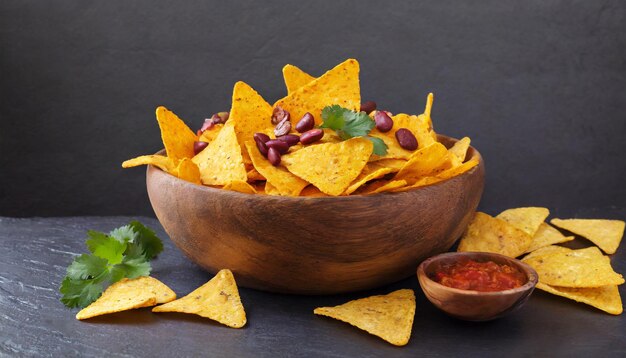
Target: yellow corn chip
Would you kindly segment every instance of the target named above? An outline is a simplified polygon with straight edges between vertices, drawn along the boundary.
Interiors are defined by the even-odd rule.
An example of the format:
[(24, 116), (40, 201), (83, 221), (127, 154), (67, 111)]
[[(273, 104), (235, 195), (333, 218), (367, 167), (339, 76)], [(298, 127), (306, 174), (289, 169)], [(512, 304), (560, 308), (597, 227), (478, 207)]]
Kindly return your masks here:
[(392, 190), (397, 189), (407, 186), (407, 182), (404, 180), (379, 180), (364, 187), (364, 189), (358, 191), (358, 194), (374, 194), (389, 191), (394, 191)]
[(258, 132), (266, 133), (267, 131), (272, 130), (271, 118), (273, 109), (257, 92), (246, 83), (239, 81), (234, 85), (232, 100), (232, 105), (228, 122), (234, 126), (237, 136), (238, 143), (240, 144), (242, 154), (245, 162), (248, 162), (248, 154), (245, 148), (244, 143), (253, 139), (253, 135)]
[(222, 189), (227, 190), (236, 191), (242, 193), (251, 194), (255, 194), (257, 193), (256, 189), (252, 186), (246, 181), (233, 180), (225, 185), (224, 185)]
[(144, 155), (131, 159), (127, 160), (122, 163), (122, 167), (125, 168), (135, 167), (141, 165), (152, 165), (157, 167), (167, 172), (172, 172), (176, 167), (173, 160), (165, 156), (159, 155)]
[(405, 128), (412, 132), (416, 138), (418, 143), (418, 149), (422, 149), (431, 145), (437, 141), (430, 131), (430, 127), (425, 117), (405, 114), (400, 113), (392, 117), (394, 123), (393, 128), (389, 131), (384, 133), (375, 128), (371, 131), (370, 135), (382, 139), (388, 147), (386, 156), (373, 156), (372, 161), (391, 158), (400, 159), (409, 159), (414, 152), (401, 148), (395, 136), (398, 129)]
[(476, 252), (490, 252), (497, 253), (511, 257), (516, 257), (524, 253), (530, 245), (532, 241), (532, 237), (523, 231), (511, 225), (504, 221), (481, 212), (477, 212), (463, 235), (458, 247), (457, 251)]
[(533, 240), (530, 247), (527, 250), (527, 252), (532, 252), (540, 248), (549, 246), (555, 244), (567, 242), (573, 240), (575, 236), (564, 236), (557, 230), (551, 226), (545, 223), (541, 223), (538, 230), (533, 237)]
[(572, 252), (573, 250), (568, 248), (556, 245), (552, 245), (544, 247), (535, 250), (531, 252), (522, 259), (522, 261), (524, 261), (533, 257), (534, 257), (560, 252)]
[(359, 111), (360, 105), (359, 64), (355, 59), (349, 59), (330, 70), (320, 77), (310, 82), (276, 102), (274, 107), (279, 106), (290, 112), (291, 119), (294, 124), (307, 112), (311, 113), (314, 117), (317, 125), (322, 123), (321, 112), (324, 107), (332, 105), (339, 105), (350, 110)]
[(273, 186), (270, 182), (266, 182), (265, 185), (264, 189), (264, 193), (268, 195), (280, 196), (281, 195), (277, 188)]
[(192, 158), (194, 155), (194, 143), (197, 139), (196, 135), (183, 121), (172, 112), (161, 106), (156, 109), (156, 115), (161, 133), (162, 141), (166, 150), (167, 156), (175, 161), (185, 158)]
[(374, 161), (370, 159), (369, 163), (377, 165), (378, 167), (382, 167), (389, 168), (393, 169), (393, 172), (397, 172), (405, 165), (407, 161), (402, 159), (388, 158), (383, 158), (379, 157), (379, 159)]
[(248, 182), (260, 181), (264, 181), (267, 179), (262, 175), (254, 168), (253, 168), (249, 170), (248, 169), (247, 176)]
[(243, 181), (247, 181), (247, 175), (240, 148), (237, 139), (233, 125), (226, 124), (215, 139), (201, 152), (192, 159), (194, 163), (198, 165), (200, 171), (202, 183), (208, 185), (225, 185), (230, 182), (236, 180)]
[(410, 338), (416, 307), (414, 291), (410, 289), (401, 289), (388, 294), (375, 296), (354, 300), (338, 306), (332, 307), (319, 307), (314, 310), (314, 314), (330, 317), (348, 323), (369, 333), (375, 335), (396, 346), (403, 346), (407, 344)]
[(625, 227), (625, 222), (620, 220), (581, 219), (553, 219), (549, 222), (556, 226), (586, 238), (602, 249), (605, 253), (610, 254), (615, 253), (622, 239)]
[(458, 141), (449, 149), (449, 153), (453, 154), (459, 161), (460, 163), (464, 162), (466, 155), (468, 149), (471, 141), (469, 137), (465, 137)]
[(184, 158), (179, 162), (177, 166), (172, 173), (174, 175), (181, 179), (197, 184), (201, 184), (200, 173), (198, 166), (189, 158)]
[(447, 150), (441, 143), (436, 142), (426, 147), (418, 150), (414, 152), (403, 168), (396, 174), (396, 179), (404, 179), (410, 182), (411, 180), (415, 181), (434, 172), (436, 169), (441, 167), (444, 163), (446, 158)]
[(478, 160), (472, 159), (455, 167), (450, 168), (436, 174), (436, 178), (443, 180), (451, 178), (462, 174), (468, 171), (478, 165)]
[(552, 286), (539, 282), (536, 286), (537, 288), (552, 294), (567, 298), (569, 299), (595, 307), (610, 314), (619, 315), (623, 312), (623, 307), (618, 288), (616, 285), (605, 286), (593, 288), (577, 288)]
[(361, 172), (373, 150), (373, 142), (361, 137), (357, 137), (338, 143), (326, 143), (308, 146), (282, 157), (282, 162), (290, 172), (314, 185), (326, 194), (334, 196), (340, 195)]
[(130, 279), (125, 278), (113, 284), (106, 289), (100, 298), (76, 314), (77, 319), (81, 320), (112, 313), (144, 307), (152, 306), (158, 303), (165, 303), (176, 299), (176, 294), (167, 286), (155, 278), (146, 276), (138, 278)]
[(274, 166), (260, 153), (255, 143), (251, 142), (247, 142), (246, 147), (253, 164), (257, 171), (263, 175), (273, 188), (275, 188), (279, 195), (298, 196), (300, 193), (309, 183), (286, 170), (282, 167)]
[(623, 277), (612, 269), (609, 257), (599, 254), (596, 247), (586, 249), (574, 250), (570, 252), (558, 252), (530, 257), (526, 257), (523, 261), (533, 267), (537, 272), (539, 276), (539, 281), (550, 286), (569, 287), (597, 287), (611, 285), (619, 285), (625, 282)]
[(205, 142), (209, 143), (215, 139), (223, 127), (225, 125), (221, 123), (217, 123), (219, 124), (216, 124), (212, 127), (204, 131), (200, 136), (198, 140), (199, 141)]
[(152, 312), (176, 312), (194, 314), (211, 319), (230, 327), (235, 328), (242, 328), (246, 323), (246, 315), (239, 294), (234, 277), (231, 271), (227, 269), (223, 269), (217, 273), (215, 277), (186, 296), (174, 301), (153, 308)]
[(381, 168), (371, 164), (367, 164), (357, 178), (351, 183), (349, 187), (345, 190), (344, 195), (348, 195), (354, 192), (364, 184), (372, 180), (381, 178), (387, 174), (391, 173), (394, 170), (390, 168)]
[(534, 236), (540, 226), (549, 215), (549, 211), (547, 208), (539, 207), (522, 207), (520, 208), (507, 209), (496, 216), (497, 218), (505, 221), (529, 234), (529, 235)]
[(311, 197), (323, 197), (328, 196), (322, 192), (316, 187), (312, 185), (309, 185), (303, 189), (300, 194), (300, 196)]
[(295, 92), (296, 90), (313, 81), (315, 78), (293, 65), (287, 64), (282, 70), (285, 84), (287, 88), (288, 94)]

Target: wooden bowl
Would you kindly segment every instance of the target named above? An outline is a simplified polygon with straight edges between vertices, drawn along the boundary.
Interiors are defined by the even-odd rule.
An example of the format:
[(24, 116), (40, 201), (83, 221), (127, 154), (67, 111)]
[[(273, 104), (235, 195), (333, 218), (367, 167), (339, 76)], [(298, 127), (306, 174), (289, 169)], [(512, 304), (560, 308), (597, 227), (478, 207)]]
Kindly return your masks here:
[[(286, 197), (247, 194), (192, 184), (177, 178), (151, 166), (147, 168), (147, 188), (150, 200), (157, 217), (167, 233), (180, 250), (194, 262), (213, 273), (223, 268), (230, 268), (236, 275), (237, 281), (241, 286), (282, 293), (309, 294), (330, 294), (368, 289), (397, 281), (412, 275), (419, 262), (430, 256), (447, 251), (465, 229), (481, 198), (484, 184), (484, 164), (478, 151), (470, 147), (467, 157), (479, 159), (479, 165), (462, 175), (429, 186), (406, 192), (336, 197)], [(449, 147), (457, 140), (440, 135), (440, 141)]]
[[(460, 319), (472, 321), (486, 321), (495, 319), (518, 309), (527, 301), (533, 291), (538, 280), (538, 276), (535, 270), (528, 265), (518, 260), (500, 254), (479, 252), (452, 252), (438, 255), (423, 261), (418, 268), (417, 275), (421, 288), (431, 303), (449, 315)], [(523, 285), (513, 289), (494, 292), (483, 292), (453, 288), (442, 285), (431, 279), (442, 264), (450, 264), (464, 259), (469, 259), (482, 262), (490, 260), (499, 264), (505, 264), (515, 267), (526, 275), (528, 281)]]

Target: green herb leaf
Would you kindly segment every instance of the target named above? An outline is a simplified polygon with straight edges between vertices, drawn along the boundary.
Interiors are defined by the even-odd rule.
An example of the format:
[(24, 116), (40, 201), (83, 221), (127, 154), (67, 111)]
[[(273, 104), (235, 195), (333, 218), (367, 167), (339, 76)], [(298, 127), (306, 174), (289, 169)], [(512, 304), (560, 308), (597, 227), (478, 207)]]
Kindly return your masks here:
[(103, 233), (94, 231), (88, 231), (88, 236), (91, 238), (85, 242), (89, 250), (96, 256), (107, 260), (109, 264), (117, 264), (122, 262), (124, 252), (126, 249), (127, 244)]
[(123, 243), (134, 242), (136, 237), (138, 236), (138, 233), (134, 231), (133, 227), (131, 225), (127, 225), (120, 227), (113, 230), (108, 235)]
[(85, 280), (74, 280), (66, 276), (61, 285), (60, 291), (63, 295), (61, 302), (70, 308), (79, 307), (85, 307), (100, 297), (103, 291), (103, 285), (95, 279)]
[(364, 112), (357, 112), (335, 105), (324, 107), (321, 114), (323, 122), (319, 127), (333, 129), (342, 140), (346, 140), (355, 137), (364, 137), (370, 140), (374, 145), (373, 153), (379, 155), (385, 155), (387, 151), (387, 145), (380, 139), (367, 136), (375, 126), (375, 122)]
[(107, 271), (107, 266), (108, 260), (92, 255), (83, 254), (74, 259), (74, 260), (67, 269), (67, 277), (68, 277), (74, 280), (97, 278)]
[(137, 234), (135, 241), (138, 244), (142, 247), (143, 253), (147, 260), (150, 260), (158, 255), (163, 249), (163, 245), (160, 239), (156, 236), (155, 232), (137, 221), (134, 221), (129, 224), (132, 228)]

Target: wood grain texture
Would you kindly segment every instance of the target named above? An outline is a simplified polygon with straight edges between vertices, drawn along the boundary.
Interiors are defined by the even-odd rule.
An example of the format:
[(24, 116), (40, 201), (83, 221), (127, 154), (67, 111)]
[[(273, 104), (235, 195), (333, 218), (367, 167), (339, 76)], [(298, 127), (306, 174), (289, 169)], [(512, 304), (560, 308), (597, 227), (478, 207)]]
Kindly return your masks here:
[[(420, 289), (415, 277), (387, 286), (368, 291), (349, 294), (325, 296), (282, 295), (241, 288), (240, 294), (248, 316), (248, 325), (240, 330), (234, 330), (192, 315), (170, 314), (153, 314), (148, 309), (114, 314), (85, 322), (77, 321), (74, 317), (76, 310), (66, 309), (59, 301), (58, 287), (68, 265), (75, 255), (85, 252), (84, 240), (87, 229), (107, 231), (136, 219), (153, 228), (164, 241), (165, 247), (163, 254), (153, 261), (153, 275), (182, 296), (209, 280), (212, 275), (187, 260), (174, 246), (155, 219), (128, 217), (90, 217), (14, 219), (0, 217), (0, 357), (189, 357), (193, 356), (222, 357), (284, 357), (288, 356), (367, 357), (480, 356), (623, 357), (626, 353), (626, 341), (622, 338), (626, 328), (626, 316), (610, 316), (587, 306), (536, 290), (527, 304), (518, 311), (498, 320), (482, 324), (460, 321), (449, 317), (430, 304)], [(412, 338), (404, 348), (393, 347), (377, 338), (343, 323), (317, 317), (311, 313), (315, 307), (336, 305), (355, 299), (378, 294), (385, 294), (401, 288), (415, 289), (417, 306)], [(561, 208), (560, 216), (626, 218), (626, 208), (577, 210)], [(612, 265), (618, 272), (626, 273), (626, 250), (622, 249), (612, 257)], [(625, 285), (619, 288), (622, 295), (626, 295)]]
[[(223, 268), (228, 268), (238, 275), (238, 281), (242, 286), (283, 293), (312, 294), (329, 294), (369, 289), (400, 280), (414, 274), (418, 263), (428, 257), (448, 250), (462, 233), (479, 203), (484, 184), (484, 164), (477, 150), (470, 148), (468, 158), (479, 160), (479, 165), (466, 173), (433, 185), (405, 192), (362, 196), (307, 198), (245, 194), (191, 184), (151, 166), (147, 168), (147, 184), (149, 197), (157, 217), (176, 245), (194, 262), (214, 273)], [(444, 136), (439, 138), (450, 147), (456, 141)]]

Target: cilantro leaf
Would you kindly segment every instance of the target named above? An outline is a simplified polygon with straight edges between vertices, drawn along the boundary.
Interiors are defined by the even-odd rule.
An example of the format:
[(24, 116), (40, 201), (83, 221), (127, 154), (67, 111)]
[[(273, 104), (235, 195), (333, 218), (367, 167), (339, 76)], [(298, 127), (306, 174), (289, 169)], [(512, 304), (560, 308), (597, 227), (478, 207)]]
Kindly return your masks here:
[(67, 277), (75, 280), (96, 278), (102, 275), (107, 269), (107, 260), (98, 256), (83, 254), (76, 258), (67, 269)]
[(127, 244), (103, 233), (95, 231), (88, 231), (88, 236), (91, 238), (85, 242), (89, 250), (96, 256), (107, 260), (109, 264), (116, 264), (121, 262), (123, 258), (123, 254), (126, 249)]
[(372, 142), (374, 146), (373, 150), (373, 154), (380, 155), (378, 156), (383, 156), (387, 154), (387, 150), (388, 148), (387, 146), (382, 139), (375, 137), (367, 136), (364, 138), (366, 138)]
[(103, 291), (103, 287), (102, 283), (95, 279), (83, 280), (74, 280), (69, 277), (65, 277), (61, 284), (60, 291), (63, 295), (60, 301), (70, 308), (79, 307), (85, 307), (100, 297)]
[(163, 245), (160, 239), (156, 236), (155, 232), (137, 221), (133, 221), (129, 224), (138, 235), (134, 241), (142, 247), (143, 253), (147, 260), (150, 260), (158, 255), (163, 249)]
[(134, 242), (134, 241), (138, 235), (134, 230), (131, 225), (127, 225), (120, 227), (113, 230), (108, 235), (123, 243)]
[(321, 114), (323, 122), (319, 127), (333, 129), (342, 140), (346, 140), (355, 137), (364, 137), (370, 140), (374, 145), (373, 153), (379, 155), (385, 155), (387, 151), (387, 145), (380, 139), (367, 136), (375, 126), (375, 122), (364, 112), (355, 112), (337, 105), (324, 107)]

